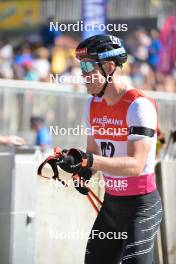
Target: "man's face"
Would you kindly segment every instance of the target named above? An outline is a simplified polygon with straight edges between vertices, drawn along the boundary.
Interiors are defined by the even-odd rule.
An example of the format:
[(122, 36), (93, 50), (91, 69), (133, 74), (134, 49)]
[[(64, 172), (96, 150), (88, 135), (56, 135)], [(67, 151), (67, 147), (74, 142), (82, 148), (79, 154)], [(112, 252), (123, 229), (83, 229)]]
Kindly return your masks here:
[(105, 80), (105, 79), (101, 71), (101, 70), (96, 61), (89, 59), (85, 59), (87, 58), (83, 59), (82, 59), (80, 63), (81, 65), (82, 75), (87, 88), (87, 92), (90, 94), (98, 94), (102, 89), (103, 84), (104, 86)]
[(33, 122), (30, 123), (30, 128), (35, 131), (36, 129), (36, 124)]

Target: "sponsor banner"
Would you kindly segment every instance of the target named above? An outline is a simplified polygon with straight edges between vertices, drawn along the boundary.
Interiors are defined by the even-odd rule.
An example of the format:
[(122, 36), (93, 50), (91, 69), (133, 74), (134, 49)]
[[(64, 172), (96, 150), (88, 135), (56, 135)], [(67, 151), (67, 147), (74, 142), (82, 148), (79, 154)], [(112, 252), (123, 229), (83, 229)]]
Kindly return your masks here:
[(40, 0), (30, 1), (20, 0), (22, 1), (8, 1), (0, 2), (0, 29), (9, 30), (18, 28), (26, 26), (34, 25), (40, 22), (41, 18), (40, 17)]
[[(104, 27), (102, 26), (106, 25), (106, 18), (107, 4), (107, 0), (82, 0), (82, 19), (85, 25), (93, 25), (89, 27), (90, 30), (85, 30), (82, 33), (83, 39), (87, 38), (93, 35), (102, 34), (107, 32), (101, 30), (101, 26)], [(88, 27), (86, 27), (87, 29), (88, 29)]]

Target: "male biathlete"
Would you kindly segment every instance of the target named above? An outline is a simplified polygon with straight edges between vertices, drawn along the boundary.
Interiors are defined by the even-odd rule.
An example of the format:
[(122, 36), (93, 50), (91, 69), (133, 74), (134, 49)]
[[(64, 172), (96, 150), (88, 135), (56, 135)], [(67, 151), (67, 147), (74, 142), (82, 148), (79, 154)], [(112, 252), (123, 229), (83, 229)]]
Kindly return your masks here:
[(67, 154), (73, 158), (63, 160), (62, 167), (68, 171), (80, 174), (84, 178), (90, 170), (95, 171), (102, 171), (105, 182), (105, 191), (104, 202), (92, 228), (88, 241), (85, 258), (85, 264), (153, 264), (154, 240), (155, 236), (162, 218), (162, 209), (160, 196), (157, 190), (154, 173), (156, 142), (157, 116), (154, 102), (148, 98), (141, 92), (131, 87), (127, 87), (119, 78), (119, 74), (123, 65), (127, 59), (127, 54), (125, 49), (121, 40), (115, 36), (107, 35), (97, 35), (89, 38), (80, 43), (76, 50), (76, 57), (80, 60), (80, 64), (83, 76), (86, 80), (90, 80), (86, 84), (88, 93), (92, 95), (88, 100), (86, 106), (86, 119), (87, 127), (91, 133), (87, 137), (87, 148), (86, 153), (72, 148)]

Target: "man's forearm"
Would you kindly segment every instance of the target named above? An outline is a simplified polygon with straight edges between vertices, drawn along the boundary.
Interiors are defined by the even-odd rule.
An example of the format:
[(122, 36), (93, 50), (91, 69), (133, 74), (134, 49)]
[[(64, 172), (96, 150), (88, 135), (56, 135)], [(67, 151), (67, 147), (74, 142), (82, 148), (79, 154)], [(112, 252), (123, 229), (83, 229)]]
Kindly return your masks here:
[(93, 155), (94, 159), (93, 165), (93, 169), (97, 170), (98, 171), (104, 171), (112, 175), (117, 176), (115, 175), (126, 176), (139, 176), (143, 169), (143, 167), (137, 159), (133, 157), (113, 157), (115, 158), (104, 157), (97, 155)]
[(8, 142), (8, 137), (4, 136), (0, 136), (0, 144), (7, 144)]

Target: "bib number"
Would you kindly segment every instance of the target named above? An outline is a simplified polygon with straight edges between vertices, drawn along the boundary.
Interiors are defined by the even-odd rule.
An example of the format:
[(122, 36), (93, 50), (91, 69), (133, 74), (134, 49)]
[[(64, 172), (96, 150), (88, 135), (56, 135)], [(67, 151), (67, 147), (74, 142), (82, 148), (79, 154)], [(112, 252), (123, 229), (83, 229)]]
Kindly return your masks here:
[(113, 144), (110, 142), (101, 142), (100, 147), (101, 145), (102, 156), (107, 157), (113, 157), (115, 152), (115, 148)]

